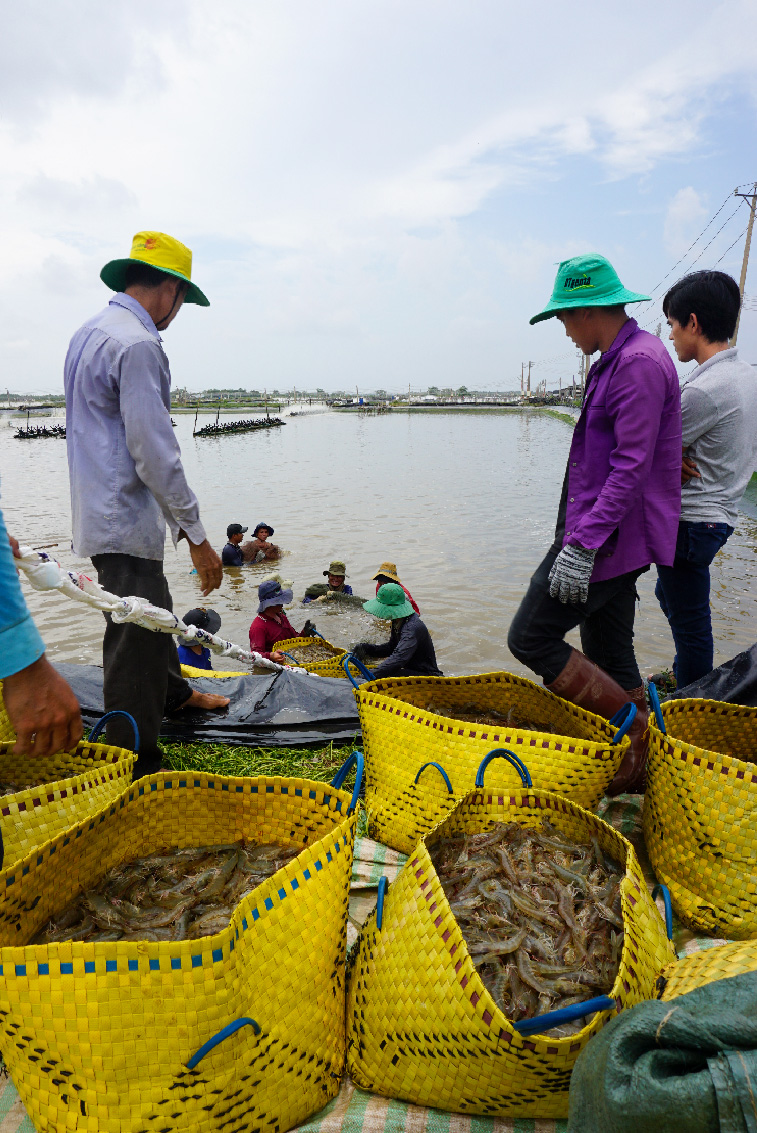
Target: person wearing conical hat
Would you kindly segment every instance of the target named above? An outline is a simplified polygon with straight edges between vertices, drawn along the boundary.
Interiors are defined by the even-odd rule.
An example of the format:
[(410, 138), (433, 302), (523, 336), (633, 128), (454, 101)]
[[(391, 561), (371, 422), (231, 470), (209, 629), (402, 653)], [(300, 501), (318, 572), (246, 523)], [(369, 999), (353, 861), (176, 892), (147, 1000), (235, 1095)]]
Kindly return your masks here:
[(397, 567), (395, 563), (388, 561), (383, 561), (375, 575), (371, 577), (376, 581), (376, 595), (381, 586), (387, 583), (393, 582), (401, 586), (408, 600), (411, 604), (416, 614), (420, 615), (420, 609), (407, 588), (402, 583), (398, 575)]
[[(581, 412), (573, 432), (553, 544), (535, 573), (508, 633), (508, 646), (515, 657), (541, 676), (548, 690), (609, 719), (629, 700), (638, 710), (630, 731), (631, 746), (607, 793), (644, 792), (647, 750), (645, 690), (632, 645), (637, 578), (654, 563), (670, 566), (674, 558), (681, 501), (681, 396), (675, 367), (665, 346), (626, 313), (626, 304), (643, 302), (649, 297), (626, 289), (606, 257), (589, 255), (566, 260), (559, 267), (550, 303), (530, 320), (532, 324), (556, 316), (572, 341), (585, 355), (600, 354), (589, 371)], [(582, 651), (576, 650), (564, 641), (566, 633), (580, 626)]]
[[(136, 596), (171, 610), (171, 595), (162, 569), (167, 523), (174, 543), (186, 539), (204, 597), (221, 584), (223, 564), (207, 539), (200, 517), (197, 499), (187, 483), (170, 415), (171, 374), (160, 334), (169, 327), (185, 304), (209, 306), (207, 298), (191, 278), (192, 253), (184, 244), (163, 232), (141, 231), (133, 239), (130, 256), (109, 261), (99, 275), (114, 294), (106, 308), (85, 323), (72, 337), (65, 363), (66, 421), (74, 552), (92, 559), (100, 583), (107, 591), (123, 596)], [(123, 709), (137, 720), (141, 742), (134, 778), (159, 770), (161, 759), (157, 741), (163, 714), (186, 707), (205, 709), (225, 707), (227, 698), (195, 691), (181, 675), (177, 652), (171, 636), (107, 620), (103, 649), (104, 710)], [(107, 724), (107, 743), (130, 748), (133, 734), (122, 716)]]
[(376, 598), (363, 603), (363, 609), (378, 618), (392, 621), (389, 641), (379, 645), (363, 641), (354, 649), (361, 659), (384, 658), (372, 672), (375, 678), (394, 676), (443, 676), (437, 664), (435, 652), (430, 633), (408, 600), (401, 585), (397, 583), (386, 583), (379, 588)]

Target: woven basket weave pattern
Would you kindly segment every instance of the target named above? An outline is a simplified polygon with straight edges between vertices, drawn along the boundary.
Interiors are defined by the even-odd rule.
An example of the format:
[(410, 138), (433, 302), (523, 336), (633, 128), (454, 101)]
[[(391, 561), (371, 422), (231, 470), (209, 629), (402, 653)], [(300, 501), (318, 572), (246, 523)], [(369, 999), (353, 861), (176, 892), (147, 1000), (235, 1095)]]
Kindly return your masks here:
[(569, 1079), (577, 1055), (609, 1017), (597, 1016), (577, 1034), (558, 1040), (547, 1034), (521, 1038), (489, 994), (474, 967), (427, 851), (437, 838), (484, 830), (497, 821), (537, 826), (545, 816), (565, 834), (585, 843), (594, 835), (604, 851), (625, 865), (622, 898), (625, 938), (620, 970), (611, 992), (619, 1010), (654, 996), (656, 974), (675, 956), (630, 844), (612, 827), (568, 801), (548, 792), (519, 792), (503, 797), (486, 790), (471, 792), (452, 815), (421, 841), (386, 896), (381, 931), (376, 928), (375, 913), (367, 922), (351, 956), (348, 990), (348, 1071), (357, 1085), (387, 1096), (462, 1113), (508, 1117), (566, 1117)]
[[(281, 1133), (320, 1108), (337, 1093), (344, 1059), (344, 961), (349, 883), (356, 819), (347, 813), (351, 796), (321, 783), (283, 778), (236, 779), (197, 773), (164, 773), (141, 780), (109, 807), (61, 835), (0, 878), (0, 1040), (3, 1056), (37, 1129), (109, 1131), (158, 1130), (194, 1133), (261, 1128)], [(238, 904), (228, 929), (212, 937), (178, 942), (63, 943), (23, 947), (48, 917), (122, 861), (167, 848), (225, 843), (242, 838), (302, 846), (300, 855)], [(227, 1025), (245, 1016), (257, 1020), (260, 1035), (247, 1025), (217, 1046), (191, 1072), (184, 1065), (194, 1052)]]
[(659, 998), (665, 1001), (678, 997), (708, 983), (750, 972), (757, 971), (757, 941), (730, 944), (706, 949), (673, 963), (664, 969), (658, 982)]
[[(337, 677), (347, 679), (341, 662), (345, 652), (319, 636), (311, 637), (299, 637), (282, 641), (276, 643), (275, 647), (277, 651), (288, 651), (308, 645), (315, 644), (331, 649), (335, 655), (331, 659), (310, 663), (298, 662), (292, 662), (312, 673), (317, 673), (323, 676)], [(290, 663), (288, 658), (286, 663)]]
[[(689, 926), (710, 936), (741, 940), (757, 936), (757, 752), (757, 709), (699, 699), (667, 702), (661, 706), (668, 735), (664, 735), (651, 717), (648, 781), (644, 810), (644, 833), (651, 863), (659, 880), (668, 886), (676, 913)], [(749, 761), (727, 752), (749, 756)]]
[(0, 831), (3, 845), (2, 866), (6, 868), (25, 856), (34, 848), (108, 804), (130, 785), (136, 756), (128, 750), (103, 744), (83, 742), (72, 752), (63, 752), (40, 758), (14, 755), (15, 734), (2, 701), (2, 688), (0, 684), (0, 780), (28, 788), (0, 797)]
[[(507, 747), (526, 760), (535, 788), (555, 791), (591, 810), (597, 805), (630, 743), (625, 736), (620, 744), (611, 744), (616, 729), (603, 719), (561, 699), (531, 681), (503, 672), (459, 678), (393, 678), (368, 682), (356, 691), (366, 759), (366, 806), (371, 837), (405, 853), (410, 853), (421, 837), (440, 821), (473, 786), (482, 758), (494, 747)], [(472, 703), (494, 709), (505, 716), (511, 709), (522, 720), (564, 731), (564, 735), (454, 720), (425, 710), (429, 702), (446, 711)], [(487, 770), (487, 783), (509, 790), (519, 783), (516, 770), (499, 760)], [(417, 785), (414, 781), (419, 769), (428, 761), (442, 764), (454, 790), (450, 795), (440, 774), (433, 767), (424, 771)]]

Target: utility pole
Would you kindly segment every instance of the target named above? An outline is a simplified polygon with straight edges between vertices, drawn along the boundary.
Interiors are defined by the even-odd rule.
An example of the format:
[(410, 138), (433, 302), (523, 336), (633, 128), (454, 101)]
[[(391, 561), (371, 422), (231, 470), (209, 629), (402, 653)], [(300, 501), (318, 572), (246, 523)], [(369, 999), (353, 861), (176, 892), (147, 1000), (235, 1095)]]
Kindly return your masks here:
[[(751, 194), (740, 193), (736, 189), (733, 195), (747, 200), (750, 210), (750, 214), (747, 229), (739, 287), (740, 295), (743, 302), (750, 249), (752, 233), (757, 205), (757, 182), (754, 182)], [(740, 309), (733, 336), (729, 345), (733, 348), (736, 344), (739, 327), (741, 311)]]
[(528, 368), (527, 389), (529, 396), (531, 392), (531, 368), (533, 364), (530, 360), (528, 363)]

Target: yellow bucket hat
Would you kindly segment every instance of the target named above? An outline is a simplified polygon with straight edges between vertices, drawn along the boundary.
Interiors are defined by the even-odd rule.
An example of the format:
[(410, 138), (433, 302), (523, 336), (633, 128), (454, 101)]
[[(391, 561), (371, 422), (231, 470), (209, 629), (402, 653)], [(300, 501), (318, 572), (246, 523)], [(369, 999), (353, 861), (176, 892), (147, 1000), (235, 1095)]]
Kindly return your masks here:
[(123, 291), (126, 284), (126, 270), (129, 264), (136, 262), (144, 263), (160, 271), (185, 281), (189, 286), (184, 302), (209, 307), (209, 301), (201, 290), (191, 280), (192, 251), (182, 243), (165, 233), (153, 231), (145, 231), (135, 234), (132, 244), (131, 254), (128, 258), (112, 260), (101, 269), (100, 279), (115, 292)]

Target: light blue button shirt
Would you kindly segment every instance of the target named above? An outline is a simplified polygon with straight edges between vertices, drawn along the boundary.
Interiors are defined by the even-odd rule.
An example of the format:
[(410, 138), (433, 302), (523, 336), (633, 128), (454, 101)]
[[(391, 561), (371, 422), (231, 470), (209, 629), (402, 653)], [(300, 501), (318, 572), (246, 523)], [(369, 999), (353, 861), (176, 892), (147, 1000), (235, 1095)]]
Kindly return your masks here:
[(40, 658), (45, 651), (45, 646), (27, 608), (22, 592), (3, 518), (0, 511), (0, 679), (16, 674)]
[(199, 518), (199, 505), (185, 478), (179, 448), (170, 419), (170, 369), (157, 329), (148, 313), (133, 297), (118, 292), (106, 308), (80, 328), (72, 338), (65, 362), (66, 421), (74, 552), (84, 558), (103, 553), (121, 553), (144, 559), (163, 560), (167, 522), (175, 545), (181, 529), (193, 544), (202, 543), (207, 536)]

